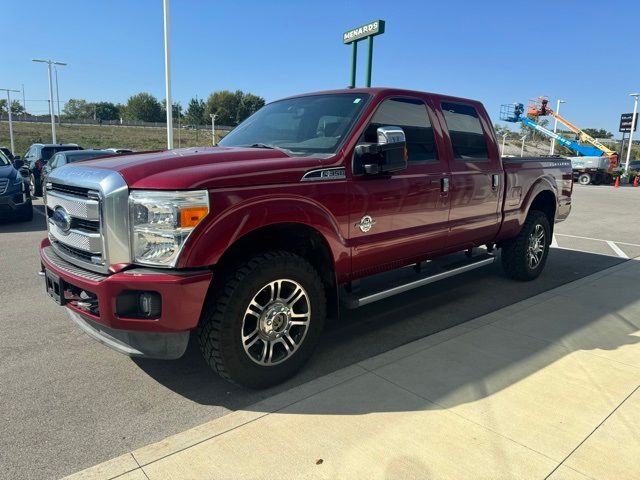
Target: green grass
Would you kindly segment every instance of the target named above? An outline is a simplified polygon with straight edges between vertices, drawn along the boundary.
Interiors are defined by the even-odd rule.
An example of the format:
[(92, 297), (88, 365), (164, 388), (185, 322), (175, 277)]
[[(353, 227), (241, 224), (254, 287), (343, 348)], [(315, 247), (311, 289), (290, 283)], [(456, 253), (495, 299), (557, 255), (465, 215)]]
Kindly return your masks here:
[[(120, 126), (76, 125), (65, 125), (64, 123), (56, 128), (58, 143), (76, 143), (84, 148), (107, 148), (112, 147), (132, 149), (136, 151), (166, 149), (166, 129), (160, 128)], [(19, 122), (13, 121), (13, 127), (15, 150), (14, 154), (23, 155), (32, 143), (51, 143), (51, 123), (39, 123)], [(211, 130), (202, 130), (198, 131), (174, 128), (174, 147), (211, 146)], [(0, 146), (10, 147), (9, 127), (7, 121), (1, 121), (0, 126)], [(217, 141), (221, 138), (216, 131)]]

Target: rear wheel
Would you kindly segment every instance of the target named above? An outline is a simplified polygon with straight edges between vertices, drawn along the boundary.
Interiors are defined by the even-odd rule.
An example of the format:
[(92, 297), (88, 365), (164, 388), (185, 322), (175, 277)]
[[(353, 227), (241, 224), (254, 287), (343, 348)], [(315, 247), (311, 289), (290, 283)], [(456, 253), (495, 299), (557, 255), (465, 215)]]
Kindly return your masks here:
[(579, 175), (578, 179), (578, 183), (582, 185), (588, 185), (591, 183), (592, 179), (591, 175), (588, 173), (583, 173)]
[(518, 236), (505, 243), (502, 248), (501, 255), (503, 267), (508, 276), (517, 280), (525, 281), (537, 278), (545, 267), (551, 240), (551, 230), (548, 218), (542, 211), (530, 211)]
[(317, 272), (304, 258), (287, 252), (271, 251), (254, 257), (233, 271), (221, 287), (211, 293), (204, 310), (198, 332), (199, 343), (205, 359), (213, 370), (229, 381), (252, 388), (264, 388), (281, 382), (296, 373), (313, 353), (323, 327), (326, 314), (326, 304), (324, 287)]

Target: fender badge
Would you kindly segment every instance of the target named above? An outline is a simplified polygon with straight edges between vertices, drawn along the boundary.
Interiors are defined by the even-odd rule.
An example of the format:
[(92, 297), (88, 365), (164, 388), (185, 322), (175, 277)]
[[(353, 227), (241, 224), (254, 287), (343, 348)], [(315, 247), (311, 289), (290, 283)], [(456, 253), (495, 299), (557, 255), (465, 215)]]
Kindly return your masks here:
[(370, 231), (373, 226), (376, 222), (371, 216), (367, 215), (366, 215), (364, 216), (363, 216), (359, 223), (355, 223), (355, 227), (359, 228), (363, 233), (366, 233)]

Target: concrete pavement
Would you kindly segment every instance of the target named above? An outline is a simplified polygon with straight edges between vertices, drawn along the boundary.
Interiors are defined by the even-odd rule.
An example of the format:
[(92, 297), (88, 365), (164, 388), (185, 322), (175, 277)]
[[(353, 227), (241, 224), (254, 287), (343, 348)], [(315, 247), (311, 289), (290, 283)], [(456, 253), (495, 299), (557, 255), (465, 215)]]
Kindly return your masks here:
[(495, 479), (499, 478), (608, 479), (640, 479), (640, 300), (637, 288), (624, 288), (640, 279), (640, 261), (632, 260), (371, 358), (299, 386), (225, 416), (73, 475), (67, 478), (169, 479), (364, 478)]

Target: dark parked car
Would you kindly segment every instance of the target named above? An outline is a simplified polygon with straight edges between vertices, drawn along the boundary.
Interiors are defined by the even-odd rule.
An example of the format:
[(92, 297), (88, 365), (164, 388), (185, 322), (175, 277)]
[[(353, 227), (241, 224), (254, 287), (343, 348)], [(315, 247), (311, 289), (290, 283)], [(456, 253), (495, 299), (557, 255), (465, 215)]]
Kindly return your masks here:
[[(42, 182), (41, 188), (46, 180), (47, 175), (53, 170), (67, 164), (103, 156), (108, 156), (113, 155), (113, 152), (106, 150), (71, 150), (67, 151), (62, 151), (54, 154), (48, 162), (43, 166), (41, 174)], [(40, 189), (42, 192), (43, 188)]]
[(14, 158), (14, 156), (12, 152), (9, 148), (5, 147), (0, 147), (0, 152), (2, 152), (9, 160), (13, 162)]
[[(14, 166), (7, 156), (0, 151), (0, 218), (4, 219), (9, 218), (30, 221), (33, 217), (33, 212), (31, 198), (29, 191), (27, 179), (22, 176), (18, 169), (20, 165)], [(19, 164), (23, 162), (19, 161)]]
[(42, 144), (38, 143), (30, 146), (23, 158), (25, 166), (29, 173), (29, 185), (31, 196), (34, 197), (42, 195), (41, 187), (42, 183), (41, 173), (44, 166), (54, 154), (61, 151), (78, 150), (82, 150), (82, 148), (76, 144)]

